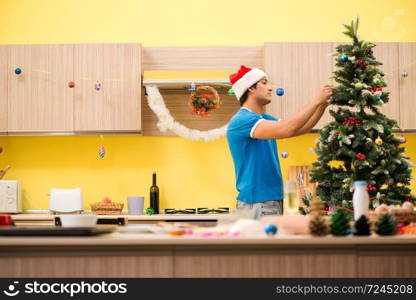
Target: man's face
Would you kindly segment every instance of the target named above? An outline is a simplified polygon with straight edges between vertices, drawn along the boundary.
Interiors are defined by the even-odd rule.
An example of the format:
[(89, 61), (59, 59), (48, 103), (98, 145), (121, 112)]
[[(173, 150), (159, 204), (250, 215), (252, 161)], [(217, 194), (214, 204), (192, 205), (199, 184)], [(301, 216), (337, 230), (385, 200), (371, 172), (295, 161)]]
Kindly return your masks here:
[(267, 78), (268, 77), (263, 77), (257, 84), (255, 88), (253, 89), (253, 93), (256, 100), (259, 104), (263, 106), (268, 104), (271, 102), (272, 98), (272, 88)]

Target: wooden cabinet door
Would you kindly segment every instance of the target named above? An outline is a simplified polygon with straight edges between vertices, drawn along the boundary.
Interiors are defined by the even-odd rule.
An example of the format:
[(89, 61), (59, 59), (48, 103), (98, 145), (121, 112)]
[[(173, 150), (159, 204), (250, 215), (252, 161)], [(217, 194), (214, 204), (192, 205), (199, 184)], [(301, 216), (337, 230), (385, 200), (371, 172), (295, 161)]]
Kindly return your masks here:
[[(49, 45), (18, 45), (8, 46), (8, 132), (64, 132), (73, 130), (73, 90), (68, 87), (68, 82), (72, 80), (73, 76), (73, 45)], [(19, 75), (14, 73), (16, 68), (20, 68), (22, 72)]]
[[(286, 93), (282, 96), (278, 96), (274, 93), (273, 99), (267, 108), (267, 112), (277, 117), (284, 119), (294, 114), (300, 110), (313, 99), (320, 87), (332, 81), (329, 78), (332, 72), (332, 63), (330, 55), (332, 51), (332, 43), (309, 43), (299, 42), (291, 43), (284, 42), (282, 43), (265, 43), (265, 70), (268, 74), (274, 88), (283, 88)], [(327, 112), (315, 128), (328, 122), (329, 116)]]
[[(416, 103), (416, 95), (415, 91), (416, 87), (416, 43), (399, 43), (399, 78), (400, 100), (400, 125), (402, 129), (411, 130), (416, 130), (416, 115), (415, 111)], [(403, 72), (406, 72), (407, 76), (404, 76)]]
[[(140, 82), (141, 78), (141, 48), (139, 44), (80, 44), (75, 46), (74, 56), (75, 60), (74, 74), (75, 84), (74, 122), (76, 131), (126, 131), (139, 132), (141, 128)], [(98, 90), (96, 84), (101, 85)]]
[(388, 86), (383, 91), (390, 92), (389, 98), (389, 102), (381, 107), (381, 111), (389, 118), (395, 120), (399, 123), (400, 113), (399, 85), (398, 55), (398, 43), (391, 43), (384, 42), (380, 43), (376, 43), (376, 47), (373, 48), (374, 55), (377, 61), (378, 61), (384, 64), (378, 67), (385, 73), (384, 81), (385, 80)]
[(4, 133), (7, 132), (7, 120), (8, 116), (7, 107), (8, 100), (7, 99), (7, 85), (8, 59), (7, 46), (0, 46), (0, 102), (0, 132)]

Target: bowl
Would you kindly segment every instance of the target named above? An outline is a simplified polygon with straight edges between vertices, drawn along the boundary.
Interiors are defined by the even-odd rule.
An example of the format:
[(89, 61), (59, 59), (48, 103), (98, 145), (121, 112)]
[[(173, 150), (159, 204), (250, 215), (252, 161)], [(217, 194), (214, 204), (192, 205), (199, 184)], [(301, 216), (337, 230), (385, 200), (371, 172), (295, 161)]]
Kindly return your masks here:
[(97, 216), (95, 215), (60, 215), (60, 218), (62, 227), (95, 227), (97, 222)]

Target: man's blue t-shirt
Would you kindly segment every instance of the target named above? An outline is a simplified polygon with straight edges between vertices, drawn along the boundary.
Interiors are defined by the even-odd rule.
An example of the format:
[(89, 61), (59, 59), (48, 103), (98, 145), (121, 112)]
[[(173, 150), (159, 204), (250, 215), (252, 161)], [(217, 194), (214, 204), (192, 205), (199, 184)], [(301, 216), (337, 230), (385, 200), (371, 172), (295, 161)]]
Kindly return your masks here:
[(277, 145), (275, 140), (257, 139), (252, 137), (255, 128), (263, 119), (279, 121), (278, 119), (266, 114), (257, 114), (248, 109), (243, 107), (233, 116), (228, 125), (227, 132), (227, 139), (235, 167), (236, 185), (238, 192), (237, 200), (243, 201), (247, 203), (252, 203), (263, 202), (273, 200), (283, 200), (283, 187), (282, 176), (277, 151)]

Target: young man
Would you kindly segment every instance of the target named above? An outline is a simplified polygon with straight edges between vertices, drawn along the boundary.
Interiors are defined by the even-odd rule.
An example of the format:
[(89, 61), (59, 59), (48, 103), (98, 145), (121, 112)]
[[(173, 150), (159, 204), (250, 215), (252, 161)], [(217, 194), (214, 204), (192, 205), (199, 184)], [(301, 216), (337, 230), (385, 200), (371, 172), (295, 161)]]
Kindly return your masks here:
[(279, 215), (283, 214), (283, 183), (277, 151), (276, 139), (289, 138), (309, 132), (319, 120), (328, 105), (327, 101), (333, 93), (332, 86), (326, 85), (319, 90), (313, 100), (300, 111), (284, 121), (264, 113), (265, 106), (271, 102), (273, 90), (268, 80), (266, 73), (258, 69), (252, 69), (241, 66), (238, 72), (230, 76), (233, 91), (240, 102), (241, 108), (230, 120), (227, 130), (227, 139), (235, 167), (236, 187), (239, 193), (237, 197), (237, 209), (251, 209), (252, 217), (258, 219), (265, 215), (275, 214)]

